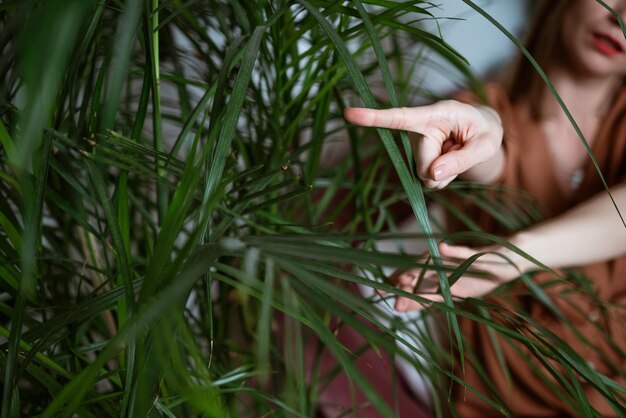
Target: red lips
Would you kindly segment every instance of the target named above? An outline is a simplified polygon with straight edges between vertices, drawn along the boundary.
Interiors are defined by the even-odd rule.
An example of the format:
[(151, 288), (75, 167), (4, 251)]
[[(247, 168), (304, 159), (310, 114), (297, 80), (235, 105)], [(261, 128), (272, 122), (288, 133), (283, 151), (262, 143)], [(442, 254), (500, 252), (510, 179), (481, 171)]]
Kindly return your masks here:
[(608, 56), (613, 56), (618, 55), (624, 53), (624, 46), (615, 38), (605, 33), (597, 32), (593, 34), (593, 42), (596, 49), (601, 53)]

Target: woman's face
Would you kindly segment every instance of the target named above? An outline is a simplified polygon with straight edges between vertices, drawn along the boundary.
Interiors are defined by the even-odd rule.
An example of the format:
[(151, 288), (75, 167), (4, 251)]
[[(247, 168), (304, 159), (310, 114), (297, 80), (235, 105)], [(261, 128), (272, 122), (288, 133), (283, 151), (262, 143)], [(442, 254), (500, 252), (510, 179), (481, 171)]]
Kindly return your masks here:
[[(565, 0), (573, 2), (563, 16), (563, 23), (560, 34), (569, 69), (582, 76), (589, 77), (621, 77), (626, 76), (626, 40), (616, 18), (604, 7), (595, 0)], [(626, 22), (626, 0), (605, 0), (605, 3), (618, 13)]]

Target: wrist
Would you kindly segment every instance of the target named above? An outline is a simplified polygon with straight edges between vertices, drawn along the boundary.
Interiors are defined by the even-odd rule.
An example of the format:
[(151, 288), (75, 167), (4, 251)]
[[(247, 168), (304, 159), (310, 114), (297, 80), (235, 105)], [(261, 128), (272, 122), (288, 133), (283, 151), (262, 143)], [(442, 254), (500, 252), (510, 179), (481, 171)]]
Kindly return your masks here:
[(500, 127), (502, 126), (502, 120), (498, 112), (494, 109), (488, 106), (482, 105), (477, 105), (479, 106), (475, 106), (483, 115), (486, 119)]
[[(515, 234), (509, 238), (509, 243), (529, 256), (532, 256), (531, 251), (533, 239), (532, 234), (526, 231), (522, 231)], [(512, 250), (508, 250), (510, 253), (510, 257), (521, 274), (528, 272), (534, 268), (535, 264), (526, 257), (517, 253)]]

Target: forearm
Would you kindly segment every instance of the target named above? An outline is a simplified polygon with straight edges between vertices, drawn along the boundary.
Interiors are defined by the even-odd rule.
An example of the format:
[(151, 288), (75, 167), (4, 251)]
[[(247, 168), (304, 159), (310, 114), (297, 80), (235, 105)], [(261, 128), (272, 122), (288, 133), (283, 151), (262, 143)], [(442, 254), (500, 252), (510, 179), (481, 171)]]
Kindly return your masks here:
[[(510, 242), (542, 263), (552, 268), (572, 267), (581, 266), (613, 259), (626, 254), (626, 229), (607, 193), (600, 194), (557, 217), (537, 225), (512, 237)], [(626, 185), (621, 185), (610, 190), (621, 213), (626, 215)], [(518, 267), (523, 271), (535, 269), (535, 265), (524, 259), (519, 259)]]

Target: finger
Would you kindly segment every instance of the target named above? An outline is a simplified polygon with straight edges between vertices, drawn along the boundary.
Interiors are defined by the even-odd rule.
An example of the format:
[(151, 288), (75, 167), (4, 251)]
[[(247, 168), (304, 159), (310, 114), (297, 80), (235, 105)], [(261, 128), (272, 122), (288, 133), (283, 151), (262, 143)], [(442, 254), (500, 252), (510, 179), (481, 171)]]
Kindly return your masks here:
[(453, 140), (449, 139), (446, 139), (442, 145), (442, 154), (444, 154), (451, 151), (455, 151), (461, 148), (462, 148), (462, 144), (457, 143)]
[(412, 311), (424, 309), (424, 305), (412, 299), (407, 298), (403, 297), (400, 297), (396, 299), (395, 309), (400, 312), (407, 312)]
[(425, 188), (428, 189), (434, 189), (439, 190), (443, 189), (451, 183), (456, 177), (457, 176), (451, 176), (442, 181), (424, 180), (423, 183)]
[(436, 272), (435, 274), (434, 272), (427, 275), (423, 278), (419, 284), (419, 288), (418, 288), (413, 292), (417, 294), (428, 293), (435, 293), (439, 289), (440, 285), (439, 279)]
[[(413, 293), (419, 276), (418, 272), (412, 270), (400, 272), (395, 277), (395, 284), (398, 289), (408, 293)], [(413, 304), (411, 299), (399, 295), (396, 297), (395, 310), (402, 311), (412, 310), (415, 308), (412, 308)]]
[[(425, 182), (431, 183), (437, 180), (433, 176), (430, 169), (435, 161), (442, 156), (442, 143), (445, 142), (445, 138), (436, 138), (432, 136), (426, 136), (420, 135), (411, 142), (416, 166), (416, 172), (419, 178)], [(428, 184), (427, 187), (432, 188), (437, 184)]]
[(393, 273), (389, 279), (392, 284), (397, 286), (402, 285), (404, 286), (409, 285), (415, 286), (418, 277), (421, 271), (412, 269), (413, 270), (398, 270)]
[(398, 297), (396, 301), (395, 309), (400, 312), (406, 312), (410, 311), (421, 310), (429, 306), (430, 306), (430, 302), (444, 303), (445, 301), (442, 295), (431, 293), (427, 293), (423, 294), (421, 293), (417, 295), (424, 299), (428, 299), (428, 302), (419, 302), (413, 299), (402, 297)]
[(441, 303), (445, 302), (445, 301), (442, 295), (438, 294), (433, 294), (429, 293), (427, 294), (419, 294), (419, 296), (432, 302), (436, 302)]
[(467, 146), (452, 150), (439, 156), (434, 160), (433, 160), (429, 169), (429, 177), (436, 181), (443, 181), (449, 178), (458, 176), (477, 164), (484, 161), (483, 156), (476, 152), (475, 148)]
[(398, 289), (408, 293), (413, 293), (415, 289), (416, 280), (412, 281), (414, 282), (406, 282), (402, 284), (397, 284), (396, 287)]
[(440, 242), (438, 247), (440, 252), (443, 257), (447, 258), (451, 258), (466, 259), (478, 253), (479, 251), (466, 246), (456, 246), (450, 245), (444, 242)]
[(498, 152), (498, 147), (494, 146), (493, 142), (479, 138), (469, 140), (461, 144), (456, 144), (450, 147), (447, 152), (443, 152), (440, 157), (433, 161), (431, 168), (431, 174), (433, 179), (439, 181), (443, 180), (446, 176), (456, 176), (479, 164), (483, 163), (493, 157)]
[[(503, 269), (503, 263), (498, 260), (497, 256), (485, 255), (483, 254), (480, 258), (474, 261), (471, 268), (473, 270), (466, 272), (471, 274), (471, 271), (480, 271), (491, 274), (495, 276), (501, 276), (503, 272), (508, 273), (508, 268)], [(445, 258), (451, 258), (461, 260), (465, 259), (466, 260), (479, 253), (483, 253), (488, 250), (486, 248), (476, 249), (464, 246), (452, 246), (445, 243), (440, 243), (439, 247), (441, 255)], [(462, 290), (458, 285), (453, 289), (458, 290)]]
[[(412, 270), (398, 276), (398, 281), (397, 288), (404, 291), (414, 294), (419, 281), (419, 293), (421, 297), (423, 292), (435, 292), (439, 285), (436, 276), (428, 275), (421, 277), (421, 271), (417, 270)], [(419, 310), (424, 308), (423, 304), (413, 299), (402, 296), (397, 296), (395, 306), (396, 310), (403, 312), (410, 311)]]
[(344, 111), (344, 118), (349, 122), (356, 125), (368, 127), (376, 127), (418, 132), (423, 129), (431, 118), (432, 111), (429, 106), (422, 106), (424, 107), (380, 109), (356, 108), (346, 108)]
[[(411, 282), (416, 282), (412, 275), (409, 271), (401, 270), (396, 270), (389, 278), (389, 282), (393, 285), (397, 287), (410, 285)], [(376, 289), (377, 293), (383, 296), (387, 294), (386, 290)]]
[[(389, 278), (389, 282), (396, 287), (409, 292), (412, 292), (414, 288), (417, 281), (417, 276), (410, 270), (395, 270)], [(379, 288), (377, 291), (379, 295), (383, 296), (387, 294), (387, 292)]]

